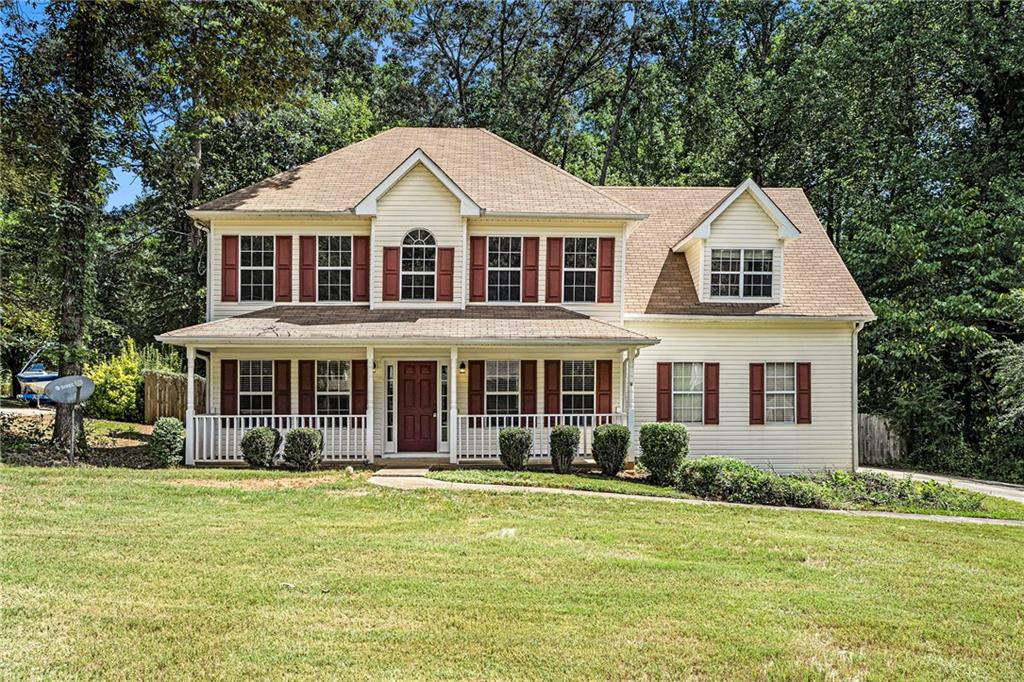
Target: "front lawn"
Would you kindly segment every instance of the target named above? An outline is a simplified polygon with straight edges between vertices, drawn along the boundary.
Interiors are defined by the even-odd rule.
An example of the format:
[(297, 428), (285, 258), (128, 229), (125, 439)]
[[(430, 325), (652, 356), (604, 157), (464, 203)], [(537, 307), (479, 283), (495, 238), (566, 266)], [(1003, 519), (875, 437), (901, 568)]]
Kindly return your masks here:
[(403, 492), (369, 486), (363, 472), (292, 473), (206, 470), (48, 469), (0, 466), (0, 595), (0, 663), (7, 678), (232, 679), (615, 678), (796, 679), (1017, 679), (1024, 666), (1024, 630), (1020, 626), (1024, 596), (1024, 529), (572, 496), (443, 491)]

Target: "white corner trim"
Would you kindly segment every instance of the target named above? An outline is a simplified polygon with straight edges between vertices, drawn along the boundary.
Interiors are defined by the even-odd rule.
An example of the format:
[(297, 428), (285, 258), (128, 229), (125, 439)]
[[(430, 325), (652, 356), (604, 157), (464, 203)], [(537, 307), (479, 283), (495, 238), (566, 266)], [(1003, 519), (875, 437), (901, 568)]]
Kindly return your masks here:
[(460, 216), (481, 216), (482, 209), (421, 149), (419, 147), (374, 188), (369, 194), (356, 204), (353, 210), (356, 215), (377, 215), (377, 201), (410, 171), (417, 165), (421, 164), (430, 172), (455, 196), (460, 200)]
[(801, 233), (787, 216), (778, 207), (757, 184), (751, 177), (737, 186), (691, 233), (679, 241), (673, 248), (673, 252), (679, 252), (691, 241), (695, 239), (707, 239), (710, 235), (712, 223), (742, 195), (749, 192), (761, 208), (777, 226), (779, 239), (785, 240), (799, 237)]

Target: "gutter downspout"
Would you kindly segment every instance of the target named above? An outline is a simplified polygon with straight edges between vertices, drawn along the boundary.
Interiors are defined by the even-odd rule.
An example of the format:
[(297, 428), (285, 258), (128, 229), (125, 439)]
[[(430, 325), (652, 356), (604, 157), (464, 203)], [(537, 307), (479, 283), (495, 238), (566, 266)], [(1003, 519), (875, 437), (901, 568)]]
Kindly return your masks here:
[(859, 333), (864, 327), (867, 322), (859, 321), (854, 323), (852, 335), (851, 354), (852, 390), (851, 402), (852, 408), (852, 460), (855, 472), (860, 466), (859, 455), (859, 383), (858, 379), (859, 361), (858, 339)]

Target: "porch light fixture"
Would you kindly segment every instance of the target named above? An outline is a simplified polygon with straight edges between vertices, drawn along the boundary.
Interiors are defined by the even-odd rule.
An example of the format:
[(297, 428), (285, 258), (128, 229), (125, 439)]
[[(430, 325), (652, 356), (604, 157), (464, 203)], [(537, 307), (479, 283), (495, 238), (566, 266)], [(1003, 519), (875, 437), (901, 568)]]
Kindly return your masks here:
[(466, 372), (466, 365), (465, 361), (461, 361), (459, 367), (459, 374), (465, 374)]
[(377, 364), (376, 361), (374, 361), (372, 367), (372, 372), (375, 373), (376, 373), (377, 368)]

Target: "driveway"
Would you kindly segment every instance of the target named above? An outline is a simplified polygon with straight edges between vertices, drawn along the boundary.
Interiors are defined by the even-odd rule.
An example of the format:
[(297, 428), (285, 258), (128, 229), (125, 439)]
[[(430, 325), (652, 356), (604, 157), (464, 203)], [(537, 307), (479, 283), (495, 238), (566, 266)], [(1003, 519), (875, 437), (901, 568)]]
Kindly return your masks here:
[(902, 479), (906, 477), (909, 473), (915, 481), (925, 481), (932, 480), (942, 483), (948, 483), (961, 488), (1018, 502), (1024, 503), (1024, 486), (960, 477), (893, 470), (869, 467), (860, 467), (859, 471), (879, 473)]

